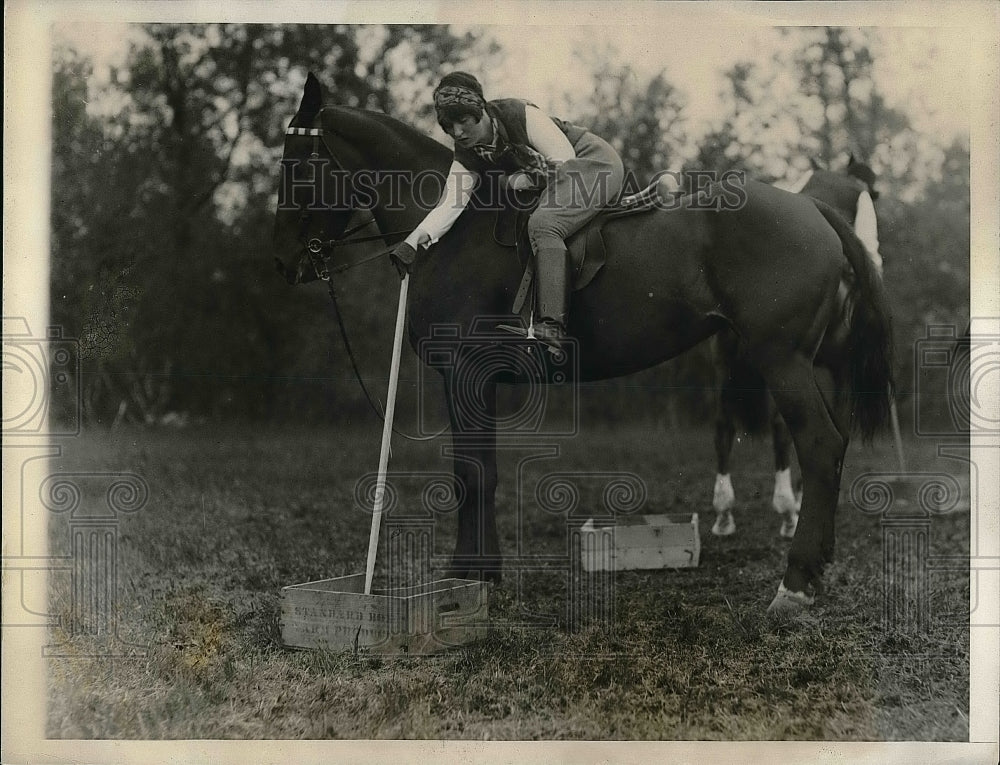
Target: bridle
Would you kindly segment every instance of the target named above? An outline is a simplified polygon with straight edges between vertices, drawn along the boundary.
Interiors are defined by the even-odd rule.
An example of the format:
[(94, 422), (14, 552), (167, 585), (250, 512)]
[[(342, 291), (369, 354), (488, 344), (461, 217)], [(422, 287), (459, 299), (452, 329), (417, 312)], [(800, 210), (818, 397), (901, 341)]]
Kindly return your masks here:
[[(382, 251), (350, 263), (331, 269), (328, 264), (329, 253), (338, 248), (379, 240), (386, 241), (409, 233), (409, 231), (398, 231), (350, 238), (353, 234), (376, 222), (374, 215), (369, 209), (369, 218), (350, 227), (340, 234), (340, 238), (322, 239), (315, 237), (306, 238), (305, 225), (299, 238), (303, 248), (308, 255), (317, 277), (326, 283), (337, 324), (355, 376), (373, 411), (384, 421), (385, 417), (383, 409), (370, 392), (361, 375), (343, 321), (331, 275), (343, 272), (355, 267), (386, 256), (388, 251)], [(286, 128), (286, 135), (310, 136), (314, 139), (310, 159), (319, 160), (321, 144), (340, 172), (347, 173), (346, 169), (326, 142), (322, 127), (315, 126), (310, 128), (290, 127)], [(427, 436), (414, 436), (401, 432), (393, 426), (392, 431), (401, 437), (411, 441), (429, 441), (443, 434), (447, 428)], [(309, 210), (303, 210), (300, 215), (300, 225), (307, 223), (310, 215)], [(319, 123), (323, 111), (322, 107), (314, 118), (314, 126)]]
[[(376, 222), (374, 216), (369, 209), (369, 218), (352, 226), (340, 234), (339, 238), (324, 239), (314, 236), (307, 238), (305, 233), (300, 234), (299, 238), (304, 252), (308, 253), (309, 260), (317, 276), (328, 283), (332, 273), (341, 273), (357, 266), (382, 257), (388, 252), (382, 251), (365, 258), (330, 269), (327, 261), (334, 249), (379, 240), (385, 242), (410, 232), (403, 230), (351, 238), (353, 234)], [(285, 135), (308, 136), (314, 138), (310, 160), (319, 160), (321, 144), (338, 170), (346, 175), (348, 171), (326, 142), (324, 130), (316, 125), (320, 122), (323, 111), (321, 107), (314, 119), (314, 127), (288, 127)], [(307, 209), (300, 213), (300, 223), (306, 223), (311, 215)]]

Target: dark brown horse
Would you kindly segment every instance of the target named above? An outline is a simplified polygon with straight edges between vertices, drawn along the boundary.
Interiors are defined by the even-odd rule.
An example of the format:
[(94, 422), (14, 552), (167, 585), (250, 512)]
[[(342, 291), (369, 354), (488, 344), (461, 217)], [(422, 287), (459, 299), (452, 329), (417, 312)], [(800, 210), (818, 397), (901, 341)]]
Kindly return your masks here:
[[(795, 495), (791, 479), (792, 437), (780, 412), (773, 406), (762, 378), (740, 351), (739, 337), (731, 329), (722, 331), (713, 338), (712, 352), (718, 387), (717, 391), (714, 441), (717, 463), (712, 504), (717, 516), (711, 531), (720, 536), (735, 534), (736, 526), (732, 512), (736, 499), (730, 473), (732, 448), (739, 423), (748, 434), (758, 432), (770, 425), (774, 458), (775, 477), (771, 506), (782, 518), (779, 535), (791, 539), (795, 534), (802, 497)], [(844, 174), (823, 169), (816, 164), (797, 191), (832, 206), (845, 220), (853, 225), (860, 193), (866, 190), (874, 201), (879, 195), (874, 186), (877, 177), (868, 166), (855, 160), (852, 154)], [(840, 365), (848, 352), (846, 347), (833, 348)], [(877, 270), (881, 273), (881, 259), (878, 253), (869, 253)], [(840, 297), (845, 298), (849, 292), (842, 288)], [(844, 280), (851, 280), (852, 274), (847, 272)]]
[[(739, 334), (747, 354), (767, 383), (788, 425), (803, 465), (804, 497), (798, 531), (789, 551), (786, 570), (771, 609), (796, 609), (811, 602), (834, 548), (834, 522), (842, 465), (852, 421), (869, 437), (885, 421), (889, 403), (890, 345), (888, 320), (881, 285), (858, 240), (833, 209), (808, 198), (750, 181), (738, 193), (739, 204), (718, 204), (725, 191), (718, 185), (684, 199), (679, 207), (609, 221), (602, 232), (608, 253), (606, 266), (573, 297), (569, 325), (571, 362), (559, 369), (582, 381), (630, 374), (667, 360), (730, 326)], [(443, 239), (418, 259), (409, 278), (408, 335), (414, 350), (442, 373), (451, 423), (458, 508), (458, 534), (449, 575), (499, 577), (501, 557), (496, 525), (498, 383), (515, 380), (525, 350), (522, 341), (506, 341), (494, 330), (498, 322), (512, 323), (511, 304), (522, 273), (515, 256), (494, 241), (495, 210), (471, 205)], [(369, 207), (381, 232), (410, 231), (436, 202), (417, 185), (431, 171), (443, 178), (453, 154), (441, 144), (388, 116), (346, 107), (323, 106), (319, 83), (311, 74), (284, 145), (282, 187), (276, 219), (275, 244), (280, 259), (291, 263), (344, 237), (355, 207)], [(820, 367), (830, 331), (842, 324), (837, 297), (843, 269), (853, 269), (852, 295), (857, 296), (849, 327), (849, 356), (840, 366)], [(324, 199), (323, 183), (338, 189), (338, 200)], [(486, 359), (484, 364), (462, 364), (472, 358)], [(451, 343), (450, 353), (442, 353), (441, 342)]]

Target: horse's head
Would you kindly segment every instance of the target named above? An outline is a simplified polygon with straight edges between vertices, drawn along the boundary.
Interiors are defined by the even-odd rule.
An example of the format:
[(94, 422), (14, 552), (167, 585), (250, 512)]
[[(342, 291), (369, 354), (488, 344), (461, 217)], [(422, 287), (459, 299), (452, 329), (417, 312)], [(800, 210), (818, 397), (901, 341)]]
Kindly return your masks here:
[[(292, 284), (316, 279), (323, 254), (346, 242), (348, 236), (374, 219), (386, 241), (402, 239), (401, 232), (408, 233), (438, 201), (451, 153), (433, 139), (384, 114), (341, 106), (324, 106), (322, 88), (313, 73), (308, 74), (302, 101), (287, 130), (282, 163), (274, 242), (279, 269)], [(359, 215), (360, 225), (351, 225), (354, 214)]]
[(847, 174), (856, 178), (864, 182), (867, 187), (872, 200), (876, 200), (880, 193), (874, 188), (877, 178), (874, 172), (868, 165), (856, 160), (853, 154), (851, 154), (847, 166)]
[(298, 110), (287, 129), (280, 171), (280, 181), (274, 231), (274, 247), (278, 269), (292, 285), (319, 278), (317, 270), (322, 262), (323, 243), (342, 238), (355, 212), (350, 193), (344, 181), (347, 174), (337, 157), (331, 152), (323, 125), (323, 91), (318, 79), (310, 72), (306, 80), (303, 97)]

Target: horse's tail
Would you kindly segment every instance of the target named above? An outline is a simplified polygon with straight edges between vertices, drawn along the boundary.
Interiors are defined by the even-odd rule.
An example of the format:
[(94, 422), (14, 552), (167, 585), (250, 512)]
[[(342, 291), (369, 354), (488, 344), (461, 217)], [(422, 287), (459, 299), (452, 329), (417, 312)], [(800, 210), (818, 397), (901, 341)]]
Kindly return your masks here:
[(854, 421), (867, 443), (888, 421), (893, 393), (893, 347), (891, 322), (886, 293), (881, 279), (864, 246), (844, 218), (830, 205), (814, 199), (815, 204), (840, 238), (845, 255), (856, 277), (849, 284), (848, 354), (850, 367), (852, 406)]

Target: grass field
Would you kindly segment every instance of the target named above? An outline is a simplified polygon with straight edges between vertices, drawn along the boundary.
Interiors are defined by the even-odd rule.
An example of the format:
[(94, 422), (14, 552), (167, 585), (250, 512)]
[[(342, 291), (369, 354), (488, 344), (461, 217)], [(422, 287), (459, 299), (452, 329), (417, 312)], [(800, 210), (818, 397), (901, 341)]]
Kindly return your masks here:
[[(793, 622), (772, 622), (764, 613), (781, 575), (787, 544), (777, 534), (779, 519), (770, 509), (771, 467), (768, 441), (744, 442), (736, 450), (737, 534), (724, 540), (711, 536), (712, 451), (709, 429), (672, 433), (594, 428), (562, 444), (559, 459), (532, 462), (519, 489), (514, 480), (518, 461), (531, 451), (501, 451), (501, 535), (506, 549), (551, 554), (565, 550), (565, 517), (535, 508), (532, 483), (548, 471), (624, 471), (642, 477), (650, 512), (699, 512), (703, 548), (698, 569), (619, 574), (613, 623), (568, 630), (560, 571), (543, 572), (519, 589), (512, 575), (490, 593), (491, 632), (478, 643), (424, 659), (291, 651), (280, 644), (279, 591), (285, 585), (364, 571), (370, 518), (355, 505), (355, 483), (377, 464), (379, 427), (373, 422), (350, 430), (279, 431), (251, 428), (88, 432), (68, 444), (52, 471), (131, 471), (151, 487), (147, 505), (118, 524), (117, 623), (122, 639), (147, 647), (143, 656), (108, 658), (91, 637), (54, 635), (78, 657), (49, 659), (49, 738), (170, 739), (191, 738), (719, 739), (968, 740), (968, 572), (936, 573), (927, 578), (929, 621), (923, 630), (888, 631), (882, 620), (882, 520), (856, 511), (846, 493), (855, 475), (896, 465), (889, 443), (850, 447), (839, 514), (837, 559), (826, 575), (827, 592), (806, 617)], [(969, 555), (968, 472), (964, 467), (962, 500), (954, 512), (933, 517), (929, 535), (930, 555)], [(393, 469), (446, 472), (438, 442), (394, 445)], [(963, 462), (935, 457), (934, 445), (913, 439), (907, 444), (911, 469), (963, 475)], [(69, 617), (69, 577), (53, 576), (54, 609)], [(54, 515), (50, 535), (54, 550), (68, 555), (67, 519)], [(599, 508), (603, 483), (580, 480), (580, 506)], [(449, 551), (454, 522), (447, 518), (437, 531), (436, 551)], [(523, 500), (523, 519), (517, 523), (517, 496)]]

